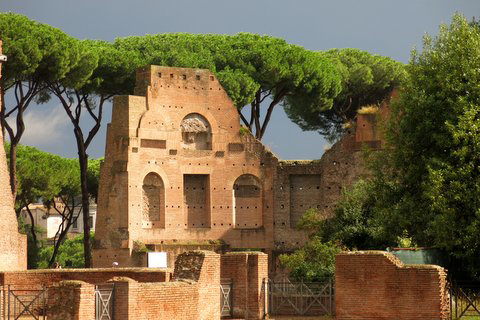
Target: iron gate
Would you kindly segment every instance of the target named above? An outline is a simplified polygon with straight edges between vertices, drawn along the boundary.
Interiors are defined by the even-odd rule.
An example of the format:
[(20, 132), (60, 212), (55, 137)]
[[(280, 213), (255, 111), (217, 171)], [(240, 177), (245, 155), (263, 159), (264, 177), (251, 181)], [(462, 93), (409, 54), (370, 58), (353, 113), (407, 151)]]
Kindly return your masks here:
[(294, 282), (287, 280), (278, 281), (268, 280), (266, 284), (269, 299), (268, 304), (268, 314), (273, 315), (333, 315), (335, 310), (334, 303), (334, 287), (332, 279), (324, 282)]
[(47, 302), (47, 290), (43, 286), (36, 289), (28, 288), (14, 287), (9, 285), (3, 288), (3, 309), (4, 319), (15, 319), (13, 320), (22, 319), (46, 320)]
[(95, 305), (96, 313), (95, 311), (96, 320), (110, 320), (114, 319), (113, 305), (114, 295), (114, 284), (104, 284), (100, 285), (95, 285)]
[(233, 313), (232, 299), (233, 289), (233, 283), (231, 279), (223, 279), (222, 278), (220, 287), (221, 299), (221, 317), (223, 318), (228, 317), (232, 317)]
[(480, 282), (453, 282), (448, 284), (448, 290), (450, 298), (450, 319), (461, 319), (464, 317), (480, 317)]

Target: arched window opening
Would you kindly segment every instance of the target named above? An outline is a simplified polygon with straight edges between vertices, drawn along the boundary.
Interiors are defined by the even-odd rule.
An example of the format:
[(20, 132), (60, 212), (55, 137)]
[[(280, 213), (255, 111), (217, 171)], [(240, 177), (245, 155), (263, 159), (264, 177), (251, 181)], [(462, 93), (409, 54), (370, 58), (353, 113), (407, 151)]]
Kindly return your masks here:
[(201, 150), (212, 150), (212, 136), (211, 127), (209, 123), (206, 118), (199, 114), (195, 113), (191, 113), (185, 117), (182, 121), (180, 126), (182, 133), (182, 146), (184, 149)]
[(165, 205), (165, 194), (163, 181), (159, 175), (155, 173), (149, 173), (144, 179), (142, 188), (143, 202), (143, 220), (149, 222), (156, 222), (150, 226), (159, 227), (164, 227)]
[(234, 184), (234, 201), (233, 205), (234, 211), (234, 218), (235, 228), (257, 228), (263, 226), (262, 195), (262, 184), (258, 178), (248, 173), (237, 178)]

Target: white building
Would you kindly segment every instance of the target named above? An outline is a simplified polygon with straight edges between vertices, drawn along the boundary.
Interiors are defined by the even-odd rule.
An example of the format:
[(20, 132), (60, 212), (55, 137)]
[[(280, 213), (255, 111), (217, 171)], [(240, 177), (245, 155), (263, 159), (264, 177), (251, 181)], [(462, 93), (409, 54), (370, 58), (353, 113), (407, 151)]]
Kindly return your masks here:
[[(43, 231), (36, 234), (39, 239), (53, 239), (62, 226), (62, 216), (53, 208), (48, 208), (41, 204), (32, 204), (28, 206), (32, 214), (34, 222), (36, 227)], [(80, 201), (78, 201), (79, 205), (74, 207), (74, 215), (73, 213), (74, 220), (67, 234), (68, 238), (72, 238), (83, 233), (84, 230), (83, 225), (83, 215)], [(96, 213), (96, 203), (90, 203), (89, 222), (91, 231), (95, 231)], [(31, 223), (30, 215), (24, 207), (20, 214), (21, 217), (29, 226)], [(65, 206), (61, 203), (57, 205), (57, 209), (62, 212)]]

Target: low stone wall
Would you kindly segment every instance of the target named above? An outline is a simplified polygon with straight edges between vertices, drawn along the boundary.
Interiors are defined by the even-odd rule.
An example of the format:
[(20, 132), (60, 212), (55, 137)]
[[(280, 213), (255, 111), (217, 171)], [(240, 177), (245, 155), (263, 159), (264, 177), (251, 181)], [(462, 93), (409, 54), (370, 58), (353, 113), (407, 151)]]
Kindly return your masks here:
[(336, 256), (336, 320), (353, 319), (400, 319), (404, 320), (417, 319), (447, 319), (449, 309), (446, 289), (446, 272), (442, 267), (431, 265), (404, 265), (392, 254), (380, 251), (360, 251), (342, 253)]
[(209, 320), (220, 319), (220, 255), (210, 251), (194, 251), (179, 255), (175, 264), (174, 281), (165, 283), (142, 283), (126, 278), (115, 278), (111, 282), (115, 283), (115, 295), (114, 302), (115, 318), (120, 319), (134, 319), (139, 320), (162, 319), (189, 320)]
[(127, 277), (140, 282), (169, 282), (172, 276), (172, 269), (166, 269), (129, 268), (99, 268), (97, 269), (41, 269), (35, 270), (0, 272), (0, 285), (7, 285), (23, 287), (49, 286), (55, 283), (67, 280), (71, 280), (82, 281), (93, 284), (97, 284), (104, 283), (115, 277)]
[(263, 280), (268, 278), (268, 255), (260, 252), (234, 252), (221, 255), (221, 279), (231, 279), (233, 283), (233, 317), (245, 319), (263, 319), (264, 314), (265, 294), (263, 286)]
[(186, 320), (219, 320), (221, 311), (220, 300), (220, 277), (232, 279), (234, 288), (233, 297), (234, 315), (243, 319), (264, 319), (265, 295), (262, 280), (268, 277), (268, 256), (262, 252), (232, 253), (221, 256), (211, 251), (192, 251), (181, 254), (177, 258), (174, 271), (170, 269), (114, 268), (106, 269), (50, 269), (0, 273), (0, 283), (15, 288), (34, 288), (40, 286), (48, 287), (48, 319), (57, 320), (90, 320), (95, 318), (95, 284), (113, 283), (115, 290), (113, 301), (114, 318), (142, 320), (159, 319)]
[(47, 315), (49, 320), (86, 320), (95, 319), (95, 286), (91, 284), (81, 281), (62, 281), (51, 286), (48, 290)]
[[(115, 277), (107, 282), (114, 283), (115, 291), (113, 305), (114, 319), (131, 319), (140, 320), (161, 319), (184, 320), (220, 320), (220, 255), (210, 251), (194, 251), (182, 254), (178, 257), (175, 266), (174, 281), (170, 282), (161, 281), (151, 282), (140, 282), (124, 276)], [(49, 286), (48, 319), (59, 320), (90, 320), (94, 318), (95, 308), (95, 298), (94, 285), (83, 281), (63, 281)]]

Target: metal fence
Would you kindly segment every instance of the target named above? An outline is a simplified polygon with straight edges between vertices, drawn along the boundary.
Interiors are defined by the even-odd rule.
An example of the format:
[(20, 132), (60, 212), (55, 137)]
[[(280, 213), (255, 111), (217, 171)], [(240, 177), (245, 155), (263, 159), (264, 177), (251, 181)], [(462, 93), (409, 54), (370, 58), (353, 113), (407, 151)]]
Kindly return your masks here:
[(450, 319), (457, 319), (477, 317), (480, 319), (480, 282), (450, 282), (447, 287), (450, 299)]
[(221, 298), (221, 317), (224, 318), (232, 317), (233, 313), (232, 294), (233, 296), (233, 283), (231, 279), (222, 279), (221, 282), (220, 290)]
[(95, 309), (96, 320), (110, 320), (114, 319), (113, 300), (114, 302), (114, 284), (104, 284), (100, 285), (95, 285)]
[(323, 282), (295, 282), (287, 280), (278, 281), (270, 280), (266, 282), (267, 289), (266, 290), (268, 298), (268, 314), (273, 315), (333, 315), (335, 310), (334, 301), (334, 284), (331, 279)]
[(2, 313), (3, 319), (15, 319), (13, 320), (22, 319), (45, 320), (47, 311), (47, 292), (46, 288), (42, 287), (37, 288), (12, 286), (8, 285), (3, 287), (2, 293), (3, 299), (2, 304), (3, 308)]

